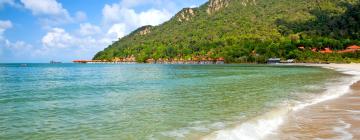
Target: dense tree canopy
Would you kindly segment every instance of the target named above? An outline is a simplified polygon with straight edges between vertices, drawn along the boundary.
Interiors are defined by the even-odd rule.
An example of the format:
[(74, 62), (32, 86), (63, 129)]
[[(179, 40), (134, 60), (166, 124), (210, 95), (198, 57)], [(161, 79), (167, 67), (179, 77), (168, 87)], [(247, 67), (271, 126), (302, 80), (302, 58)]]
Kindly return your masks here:
[[(267, 58), (273, 57), (277, 57), (307, 62), (327, 61), (334, 62), (341, 62), (356, 61), (360, 54), (359, 53), (345, 54), (323, 54), (311, 51), (312, 47), (320, 50), (324, 48), (330, 48), (336, 50), (340, 50), (345, 48), (350, 45), (360, 45), (360, 4), (358, 0), (256, 0), (252, 1), (246, 0), (229, 0), (228, 4), (220, 10), (210, 14), (207, 11), (209, 2), (197, 8), (191, 9), (185, 9), (181, 11), (170, 20), (161, 25), (155, 27), (147, 26), (140, 28), (127, 36), (120, 39), (104, 50), (95, 55), (94, 59), (101, 60), (112, 60), (115, 58), (125, 58), (131, 56), (135, 56), (137, 61), (143, 62), (147, 59), (151, 58), (156, 60), (162, 58), (172, 59), (181, 58), (187, 60), (197, 57), (217, 58), (222, 57), (228, 62), (241, 62), (245, 63), (254, 62), (265, 62)], [(304, 50), (297, 49), (302, 45)]]

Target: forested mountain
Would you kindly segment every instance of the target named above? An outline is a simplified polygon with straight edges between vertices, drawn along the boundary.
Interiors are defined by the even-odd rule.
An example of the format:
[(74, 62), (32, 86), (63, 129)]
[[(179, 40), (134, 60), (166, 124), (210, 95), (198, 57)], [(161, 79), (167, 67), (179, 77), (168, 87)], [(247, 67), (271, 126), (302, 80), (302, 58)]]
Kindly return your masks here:
[(289, 59), (295, 59), (299, 61), (346, 61), (355, 60), (360, 57), (359, 53), (343, 54), (334, 53), (328, 54), (322, 54), (310, 50), (316, 48), (319, 50), (326, 48), (337, 50), (343, 49), (350, 45), (360, 45), (360, 5), (359, 0), (211, 0), (197, 8), (185, 8), (175, 15), (173, 18), (159, 26), (145, 26), (138, 29), (126, 36), (113, 43), (109, 47), (95, 55), (94, 60), (106, 60), (111, 61), (123, 58), (135, 57), (138, 62), (144, 62), (148, 59), (164, 59), (168, 60), (179, 59), (190, 60), (196, 58), (216, 59), (222, 57), (228, 62), (265, 62), (266, 58), (277, 57)]

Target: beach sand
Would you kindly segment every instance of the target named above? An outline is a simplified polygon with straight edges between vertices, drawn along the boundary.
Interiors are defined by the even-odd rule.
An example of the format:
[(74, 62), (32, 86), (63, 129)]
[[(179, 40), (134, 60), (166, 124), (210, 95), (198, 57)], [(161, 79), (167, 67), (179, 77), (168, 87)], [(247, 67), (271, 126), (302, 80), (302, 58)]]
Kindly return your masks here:
[[(351, 90), (346, 94), (338, 98), (321, 102), (317, 104), (309, 106), (297, 111), (290, 113), (285, 122), (278, 131), (277, 139), (292, 139), (296, 140), (311, 139), (333, 139), (335, 140), (342, 139), (346, 140), (351, 139), (360, 139), (360, 81), (351, 85)], [(331, 68), (339, 70), (349, 70), (357, 72), (360, 72), (360, 64), (305, 64), (308, 66), (318, 66), (327, 68)]]
[(345, 140), (360, 139), (360, 80), (360, 64), (285, 64), (288, 65), (313, 66), (334, 69), (345, 74), (348, 74), (348, 81), (344, 81), (335, 85), (330, 86), (324, 90), (327, 94), (319, 95), (319, 97), (311, 100), (307, 102), (303, 102), (287, 105), (273, 110), (258, 117), (231, 128), (211, 133), (211, 134), (201, 138), (205, 140), (231, 140), (246, 139), (253, 140), (262, 139), (271, 140), (275, 139), (288, 140)]

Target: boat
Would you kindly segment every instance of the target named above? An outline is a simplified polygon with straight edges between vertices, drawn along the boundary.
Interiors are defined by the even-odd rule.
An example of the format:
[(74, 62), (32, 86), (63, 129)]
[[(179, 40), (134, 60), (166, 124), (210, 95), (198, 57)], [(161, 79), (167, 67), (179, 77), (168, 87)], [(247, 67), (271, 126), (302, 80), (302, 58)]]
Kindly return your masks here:
[(56, 61), (52, 61), (54, 60), (50, 61), (50, 64), (59, 64), (63, 62)]

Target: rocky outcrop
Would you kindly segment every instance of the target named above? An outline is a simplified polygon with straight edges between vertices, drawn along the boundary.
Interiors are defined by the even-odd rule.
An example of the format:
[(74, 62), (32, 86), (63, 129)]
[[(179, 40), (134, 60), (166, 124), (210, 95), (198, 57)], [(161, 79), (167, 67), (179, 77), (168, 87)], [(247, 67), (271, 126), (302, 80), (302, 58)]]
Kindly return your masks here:
[[(210, 0), (208, 3), (207, 13), (210, 14), (212, 14), (220, 10), (229, 6), (231, 0)], [(251, 5), (255, 5), (257, 4), (256, 0), (239, 0), (242, 5), (245, 6)]]
[(227, 7), (229, 5), (229, 1), (231, 0), (210, 0), (208, 3), (208, 7), (207, 12), (208, 14), (212, 14), (222, 9), (223, 8)]
[(129, 56), (124, 58), (118, 57), (113, 58), (111, 61), (112, 62), (136, 62), (136, 57), (133, 55)]
[(148, 35), (146, 34), (151, 33), (151, 27), (145, 27), (143, 30), (139, 31), (139, 34), (142, 35)]
[(242, 0), (241, 4), (244, 6), (252, 5), (256, 5), (256, 3), (257, 5), (256, 0)]
[(192, 20), (190, 19), (195, 16), (195, 12), (194, 9), (190, 8), (185, 8), (179, 12), (177, 16), (176, 16), (178, 21), (180, 22)]
[(150, 33), (151, 33), (151, 32), (153, 28), (153, 26), (149, 25), (145, 26), (143, 26), (139, 28), (131, 33), (133, 35), (142, 35), (140, 36), (146, 35)]

